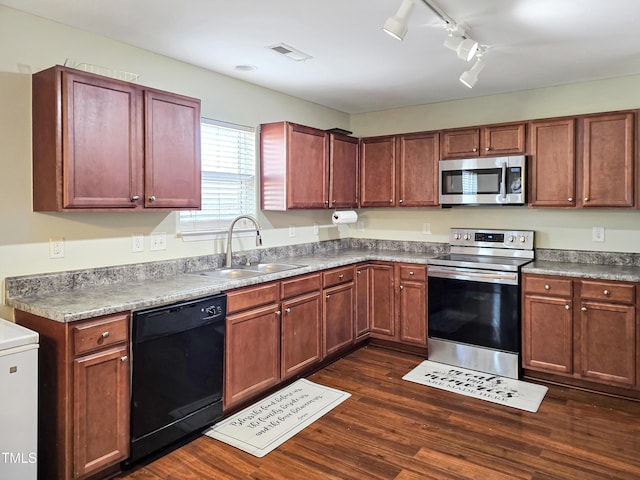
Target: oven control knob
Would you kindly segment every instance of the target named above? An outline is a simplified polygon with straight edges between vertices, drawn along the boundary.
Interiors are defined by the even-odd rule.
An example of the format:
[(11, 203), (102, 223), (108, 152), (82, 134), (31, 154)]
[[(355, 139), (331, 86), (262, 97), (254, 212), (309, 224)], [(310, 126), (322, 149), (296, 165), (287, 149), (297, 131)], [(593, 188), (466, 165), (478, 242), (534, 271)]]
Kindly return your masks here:
[(520, 240), (521, 243), (526, 243), (527, 241), (527, 237), (525, 236), (521, 236), (519, 240)]
[(453, 236), (455, 240), (460, 240), (461, 236), (459, 233), (455, 233)]
[(471, 238), (469, 234), (465, 234), (463, 238), (465, 239), (463, 240), (470, 240), (470, 238)]
[(515, 242), (516, 238), (514, 235), (510, 235), (508, 239), (509, 242), (511, 243)]

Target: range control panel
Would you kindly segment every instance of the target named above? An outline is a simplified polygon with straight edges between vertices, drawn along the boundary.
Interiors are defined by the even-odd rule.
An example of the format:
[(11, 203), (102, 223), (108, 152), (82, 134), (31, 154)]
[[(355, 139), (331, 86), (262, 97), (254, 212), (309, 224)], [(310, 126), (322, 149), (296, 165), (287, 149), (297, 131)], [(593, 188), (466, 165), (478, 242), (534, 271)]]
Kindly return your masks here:
[(534, 231), (508, 230), (493, 230), (453, 228), (450, 231), (450, 246), (459, 246), (485, 248), (501, 248), (523, 250), (533, 250), (534, 244)]

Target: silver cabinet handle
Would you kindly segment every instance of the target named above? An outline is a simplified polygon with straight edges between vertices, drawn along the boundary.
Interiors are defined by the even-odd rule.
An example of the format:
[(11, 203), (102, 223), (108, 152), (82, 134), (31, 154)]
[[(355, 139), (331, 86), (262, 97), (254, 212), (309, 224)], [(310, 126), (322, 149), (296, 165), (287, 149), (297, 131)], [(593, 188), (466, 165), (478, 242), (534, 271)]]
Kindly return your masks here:
[(581, 311), (585, 312), (587, 311), (587, 307), (583, 306), (582, 308), (581, 306)]
[(292, 312), (291, 311), (291, 308), (285, 308), (285, 312), (288, 313)]
[(549, 286), (551, 285), (545, 284), (544, 286), (545, 290), (550, 290), (551, 287)]
[(328, 293), (325, 298), (328, 299), (330, 298), (330, 296)]
[(413, 273), (415, 272), (411, 271), (410, 270), (409, 275), (413, 276), (415, 274)]
[(399, 288), (401, 289), (399, 290), (401, 290), (405, 289), (404, 288), (403, 284), (402, 286), (401, 284)]
[(573, 202), (573, 197), (568, 197), (568, 199), (566, 199), (570, 202)]
[(586, 202), (588, 202), (590, 199), (590, 197), (585, 197), (584, 200)]
[(101, 336), (104, 339), (108, 338), (110, 336), (110, 332), (108, 331), (106, 331), (102, 333)]
[(608, 296), (612, 293), (608, 290), (606, 288), (603, 292), (603, 294), (606, 296)]
[(360, 275), (361, 273), (360, 269), (359, 271), (358, 269), (356, 272), (357, 275)]
[(476, 152), (479, 150), (475, 147), (473, 147), (472, 150), (472, 152)]
[(135, 202), (139, 200), (140, 198), (140, 196), (139, 195), (135, 195), (131, 197), (131, 202)]
[(335, 204), (336, 202), (335, 198), (332, 202), (332, 204)]
[(156, 197), (155, 195), (151, 195), (149, 198), (149, 201), (152, 202), (156, 201)]
[(490, 151), (490, 147), (488, 145), (486, 148), (485, 146), (485, 151)]
[(339, 274), (339, 279), (343, 279), (344, 278), (344, 274)]
[(330, 203), (328, 202), (330, 201), (326, 200), (325, 199), (324, 204), (328, 204), (327, 205)]
[(389, 203), (393, 203), (393, 199), (389, 199)]
[(122, 356), (120, 359), (122, 363), (123, 361), (123, 363), (128, 361), (128, 356), (124, 355), (126, 356)]
[(401, 199), (400, 198), (399, 203), (403, 203), (403, 200)]
[(280, 316), (282, 312), (279, 310), (278, 310), (274, 313), (278, 316)]
[(571, 306), (570, 308), (570, 305), (565, 305), (565, 309), (568, 310), (570, 310)]

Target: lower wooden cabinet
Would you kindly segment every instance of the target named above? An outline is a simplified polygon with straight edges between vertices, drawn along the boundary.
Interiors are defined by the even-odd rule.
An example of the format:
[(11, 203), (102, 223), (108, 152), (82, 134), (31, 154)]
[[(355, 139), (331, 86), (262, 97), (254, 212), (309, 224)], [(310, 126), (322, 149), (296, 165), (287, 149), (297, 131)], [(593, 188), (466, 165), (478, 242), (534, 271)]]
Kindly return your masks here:
[(331, 269), (323, 273), (323, 331), (324, 335), (323, 350), (325, 357), (333, 354), (353, 344), (354, 338), (354, 328), (355, 310), (354, 306), (355, 294), (354, 275), (355, 271), (353, 266)]
[(286, 300), (282, 302), (281, 336), (281, 378), (284, 379), (293, 376), (313, 364), (320, 361), (323, 357), (322, 342), (322, 304), (320, 292), (316, 292)]
[(372, 337), (391, 338), (395, 337), (395, 296), (393, 291), (394, 279), (394, 269), (393, 264), (377, 264), (370, 264), (369, 289), (370, 332)]
[(88, 477), (110, 468), (128, 457), (129, 444), (130, 378), (129, 345), (129, 313), (116, 314), (87, 320), (68, 323), (59, 322), (16, 310), (15, 315), (17, 323), (38, 332), (40, 337), (39, 361), (40, 369), (39, 396), (39, 439), (38, 466), (40, 478), (63, 479), (75, 479)]
[(640, 330), (638, 315), (637, 286), (632, 283), (525, 274), (523, 285), (523, 366), (526, 371), (553, 374), (612, 387), (638, 389), (640, 385), (638, 334)]

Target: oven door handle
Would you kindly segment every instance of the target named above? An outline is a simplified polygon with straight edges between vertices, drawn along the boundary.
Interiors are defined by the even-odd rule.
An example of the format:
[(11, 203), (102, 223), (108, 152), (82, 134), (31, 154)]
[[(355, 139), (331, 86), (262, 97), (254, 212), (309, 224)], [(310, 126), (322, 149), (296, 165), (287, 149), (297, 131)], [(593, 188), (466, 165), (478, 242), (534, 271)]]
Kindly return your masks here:
[(450, 267), (428, 266), (427, 271), (428, 277), (471, 281), (489, 283), (495, 283), (513, 285), (518, 285), (518, 272), (507, 272), (491, 271), (476, 269)]

